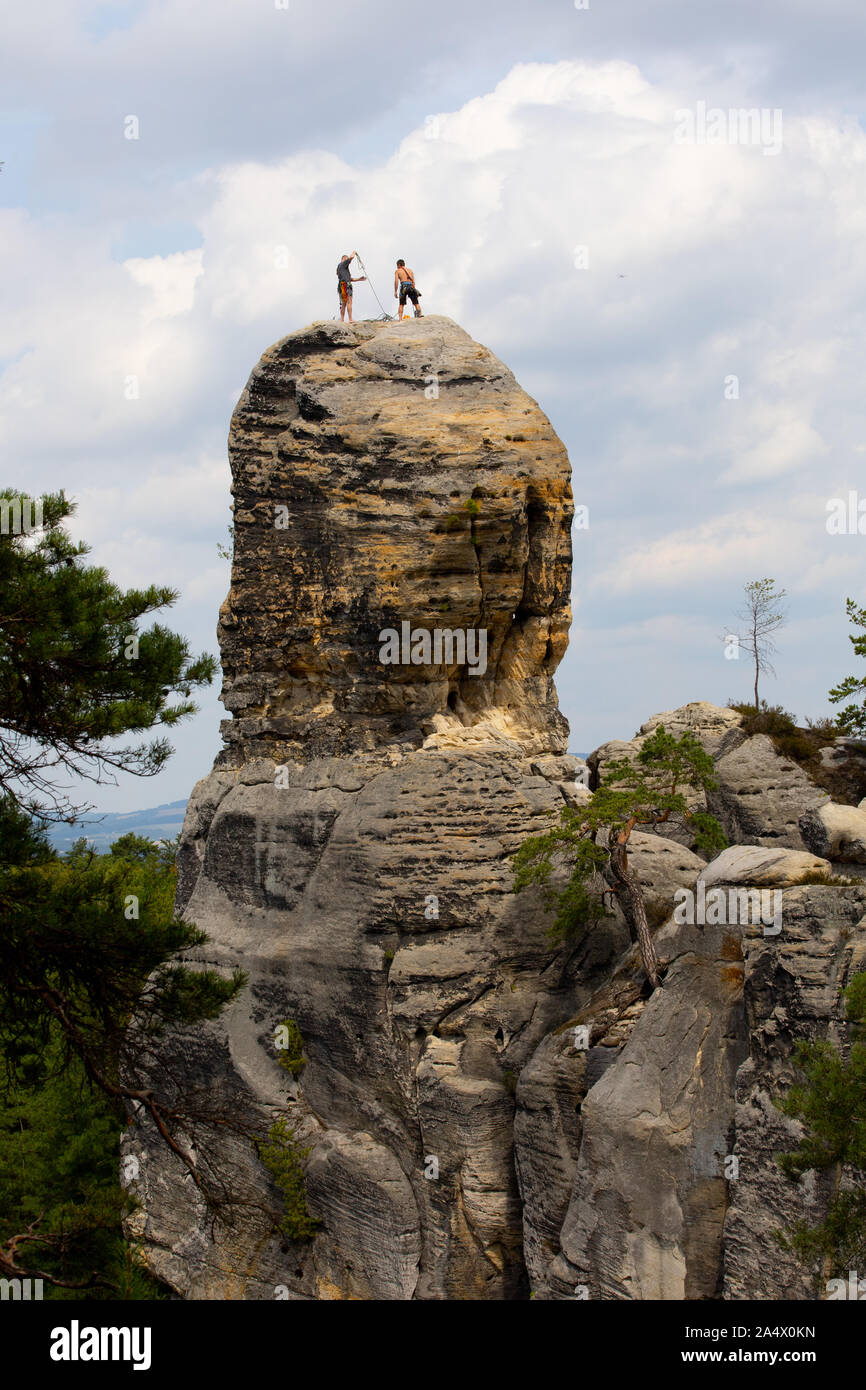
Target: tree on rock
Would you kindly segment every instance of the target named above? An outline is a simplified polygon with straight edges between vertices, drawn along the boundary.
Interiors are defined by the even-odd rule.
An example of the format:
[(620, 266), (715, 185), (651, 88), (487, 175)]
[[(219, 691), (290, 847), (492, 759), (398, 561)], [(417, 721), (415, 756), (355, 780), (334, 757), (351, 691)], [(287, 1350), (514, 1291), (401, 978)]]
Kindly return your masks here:
[(756, 712), (760, 710), (758, 689), (760, 674), (776, 675), (770, 660), (776, 649), (771, 636), (787, 621), (784, 606), (785, 590), (776, 591), (774, 579), (765, 578), (748, 583), (744, 586), (745, 604), (736, 617), (745, 625), (745, 632), (736, 634), (737, 640), (750, 655), (754, 664), (754, 704)]
[[(552, 930), (553, 939), (566, 940), (604, 912), (604, 897), (609, 893), (616, 897), (623, 911), (633, 941), (637, 941), (646, 974), (653, 989), (661, 983), (660, 968), (648, 922), (642, 888), (638, 876), (629, 865), (628, 850), (632, 831), (645, 828), (651, 830), (665, 824), (689, 826), (697, 849), (710, 855), (719, 852), (727, 843), (720, 824), (709, 813), (690, 809), (687, 792), (712, 790), (716, 785), (713, 761), (689, 732), (677, 739), (660, 725), (645, 741), (634, 763), (624, 758), (613, 763), (605, 770), (605, 780), (584, 807), (563, 807), (559, 826), (525, 840), (513, 858), (515, 892), (535, 883), (543, 888), (548, 906), (556, 905), (557, 911)], [(557, 861), (570, 867), (569, 881), (559, 892), (550, 883)], [(591, 879), (600, 872), (610, 886), (600, 893), (592, 890)]]
[[(837, 724), (844, 732), (856, 736), (866, 736), (866, 700), (862, 703), (849, 703), (837, 714)], [(848, 635), (857, 656), (866, 657), (866, 608), (858, 607), (850, 597), (846, 602), (846, 610), (850, 622), (864, 631), (859, 635)], [(866, 692), (866, 677), (851, 677), (846, 678), (829, 692), (830, 703), (838, 704), (852, 696)]]

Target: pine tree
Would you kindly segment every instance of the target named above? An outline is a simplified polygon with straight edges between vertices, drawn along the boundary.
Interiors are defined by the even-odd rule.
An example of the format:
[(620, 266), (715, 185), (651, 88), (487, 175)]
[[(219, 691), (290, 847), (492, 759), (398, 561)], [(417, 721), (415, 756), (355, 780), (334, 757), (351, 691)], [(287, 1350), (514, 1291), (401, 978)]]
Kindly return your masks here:
[[(845, 1276), (850, 1269), (857, 1269), (866, 1277), (866, 1060), (866, 973), (856, 974), (844, 992), (852, 1042), (847, 1057), (827, 1040), (799, 1041), (793, 1057), (805, 1078), (776, 1103), (784, 1113), (801, 1121), (806, 1131), (796, 1151), (777, 1157), (784, 1174), (796, 1182), (809, 1170), (830, 1174), (834, 1191), (824, 1221), (814, 1226), (799, 1221), (788, 1234), (777, 1234), (783, 1247), (793, 1251), (807, 1267), (818, 1268), (824, 1280)], [(860, 1180), (842, 1185), (845, 1169), (860, 1174)]]
[[(148, 777), (160, 772), (172, 750), (166, 737), (122, 747), (114, 741), (159, 727), (169, 728), (196, 711), (189, 698), (192, 688), (211, 683), (217, 664), (212, 656), (191, 657), (186, 639), (159, 624), (139, 632), (140, 619), (175, 602), (178, 592), (163, 585), (122, 591), (101, 568), (83, 564), (90, 547), (72, 541), (62, 524), (75, 510), (62, 491), (41, 498), (41, 524), (29, 531), (0, 531), (0, 789), (36, 818), (73, 820), (89, 806), (76, 804), (57, 787), (57, 775), (103, 781), (118, 770)], [(0, 495), (7, 505), (17, 500), (19, 512), (29, 499), (8, 489)]]
[[(660, 969), (647, 919), (640, 881), (628, 864), (628, 845), (633, 830), (669, 824), (689, 826), (697, 849), (710, 853), (718, 852), (727, 844), (720, 825), (709, 813), (689, 810), (686, 790), (710, 790), (716, 786), (713, 761), (689, 732), (676, 739), (660, 725), (644, 742), (635, 763), (625, 759), (609, 764), (602, 784), (583, 808), (563, 807), (559, 826), (525, 840), (513, 858), (515, 892), (535, 883), (543, 888), (548, 906), (557, 905), (552, 934), (554, 940), (568, 939), (604, 912), (603, 897), (609, 892), (617, 896), (633, 938), (639, 945), (644, 968), (653, 989), (661, 983)], [(567, 885), (557, 893), (549, 884), (557, 858), (571, 869)], [(591, 887), (594, 874), (603, 873), (611, 886), (600, 894)]]
[[(23, 494), (6, 491), (0, 539), (0, 1044), (5, 1103), (0, 1120), (0, 1193), (6, 1193), (0, 1235), (0, 1274), (7, 1278), (30, 1272), (59, 1287), (136, 1286), (140, 1279), (120, 1238), (118, 1222), (123, 1196), (114, 1178), (106, 1187), (105, 1163), (116, 1164), (119, 1125), (148, 1118), (209, 1202), (223, 1195), (183, 1139), (198, 1118), (213, 1119), (207, 1103), (156, 1091), (153, 1080), (155, 1045), (166, 1030), (212, 1020), (241, 987), (243, 976), (187, 966), (178, 956), (206, 942), (205, 933), (174, 915), (175, 874), (172, 848), (129, 835), (102, 856), (80, 839), (62, 859), (50, 848), (45, 827), (52, 819), (75, 819), (84, 809), (56, 787), (57, 777), (111, 778), (119, 770), (147, 777), (161, 770), (172, 749), (165, 737), (121, 747), (117, 740), (176, 724), (195, 711), (190, 690), (211, 680), (217, 665), (211, 656), (191, 657), (185, 639), (158, 624), (140, 632), (141, 618), (175, 601), (176, 591), (163, 587), (121, 591), (103, 570), (83, 563), (89, 547), (72, 542), (62, 524), (74, 511), (62, 492), (41, 498), (39, 525), (8, 527), (8, 515), (20, 520), (25, 511)], [(47, 1178), (50, 1137), (73, 1150), (72, 1159), (58, 1158), (54, 1189)], [(30, 1169), (34, 1186), (17, 1187), (15, 1174)]]
[[(185, 1155), (176, 1135), (191, 1118), (181, 1105), (169, 1105), (136, 1077), (145, 1070), (154, 1044), (166, 1028), (215, 1017), (242, 984), (241, 975), (226, 979), (211, 970), (194, 970), (177, 962), (177, 953), (203, 943), (206, 935), (173, 915), (176, 872), (167, 847), (130, 835), (99, 856), (82, 842), (62, 859), (51, 851), (38, 827), (27, 827), (25, 814), (8, 801), (0, 805), (4, 844), (15, 847), (15, 863), (0, 864), (0, 901), (4, 921), (0, 940), (0, 1049), (4, 1065), (0, 1095), (0, 1274), (7, 1278), (26, 1273), (41, 1277), (54, 1289), (121, 1297), (153, 1297), (150, 1282), (129, 1255), (119, 1225), (130, 1201), (118, 1182), (119, 1134), (139, 1111), (148, 1114), (173, 1152)], [(201, 1186), (195, 1165), (186, 1163)]]
[[(861, 703), (851, 703), (844, 706), (837, 716), (838, 725), (845, 733), (856, 736), (866, 736), (866, 699)], [(863, 630), (860, 635), (849, 635), (849, 640), (852, 644), (856, 655), (866, 658), (866, 608), (858, 607), (850, 598), (846, 600), (847, 615), (851, 623)], [(852, 696), (866, 692), (866, 677), (849, 676), (829, 692), (830, 703), (838, 704)]]

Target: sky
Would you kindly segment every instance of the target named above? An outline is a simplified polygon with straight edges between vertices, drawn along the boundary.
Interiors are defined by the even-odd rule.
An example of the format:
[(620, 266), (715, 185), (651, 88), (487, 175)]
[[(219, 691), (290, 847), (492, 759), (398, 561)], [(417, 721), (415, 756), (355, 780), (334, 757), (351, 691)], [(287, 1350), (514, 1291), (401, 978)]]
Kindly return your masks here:
[[(72, 529), (120, 585), (170, 584), (181, 592), (167, 619), (198, 650), (216, 652), (216, 615), (229, 586), (229, 564), (217, 554), (231, 516), (226, 436), (233, 406), (261, 352), (284, 335), (335, 312), (334, 263), (342, 250), (357, 247), (383, 300), (397, 254), (415, 268), (426, 311), (447, 314), (503, 359), (549, 416), (571, 455), (575, 502), (589, 509), (589, 527), (574, 532), (574, 625), (557, 684), (576, 753), (633, 733), (651, 714), (692, 701), (750, 697), (749, 661), (724, 655), (747, 581), (770, 576), (786, 591), (787, 620), (763, 695), (804, 719), (832, 713), (827, 689), (855, 670), (844, 599), (866, 602), (866, 446), (862, 374), (866, 278), (866, 152), (862, 0), (662, 0), (650, 6), (635, 0), (438, 0), (436, 5), (340, 0), (43, 0), (37, 8), (5, 2), (0, 60), (0, 248), (0, 432), (5, 484), (36, 494), (63, 486), (79, 505)], [(124, 812), (186, 796), (220, 748), (218, 682), (200, 695), (200, 713), (172, 737), (177, 752), (158, 777), (91, 789), (98, 809)], [(845, 534), (828, 532), (828, 503), (846, 500)], [(356, 286), (356, 316), (380, 312), (366, 285)]]

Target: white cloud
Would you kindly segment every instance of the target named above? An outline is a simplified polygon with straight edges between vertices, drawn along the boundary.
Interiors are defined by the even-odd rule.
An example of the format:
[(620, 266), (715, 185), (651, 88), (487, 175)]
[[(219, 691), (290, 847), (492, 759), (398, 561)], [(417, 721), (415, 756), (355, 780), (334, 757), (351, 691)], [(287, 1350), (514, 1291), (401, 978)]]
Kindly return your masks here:
[[(857, 582), (855, 550), (830, 543), (823, 528), (824, 499), (855, 486), (862, 440), (860, 360), (866, 269), (858, 252), (866, 220), (866, 136), (858, 125), (823, 110), (785, 113), (785, 150), (772, 160), (753, 147), (675, 144), (673, 112), (706, 96), (707, 71), (682, 60), (671, 82), (622, 60), (518, 63), (489, 91), (430, 123), (420, 119), (384, 156), (359, 165), (334, 148), (195, 166), (175, 187), (161, 214), (197, 222), (202, 246), (117, 262), (111, 255), (117, 228), (102, 208), (39, 217), (14, 208), (0, 212), (9, 276), (0, 336), (0, 438), (21, 484), (64, 485), (82, 498), (79, 526), (123, 583), (170, 582), (186, 591), (173, 621), (212, 632), (221, 580), (213, 549), (229, 518), (223, 443), (232, 404), (259, 354), (284, 333), (336, 312), (334, 266), (341, 251), (359, 248), (386, 308), (391, 308), (394, 260), (404, 255), (417, 272), (426, 312), (446, 312), (501, 355), (551, 416), (571, 449), (577, 498), (592, 506), (592, 531), (576, 548), (575, 585), (586, 621), (606, 593), (635, 606), (635, 622), (652, 621), (665, 590), (682, 590), (690, 623), (749, 578), (767, 573), (836, 614), (839, 592)], [(665, 634), (666, 687), (694, 660), (677, 619)], [(357, 313), (379, 314), (368, 285), (358, 285)], [(150, 11), (140, 33), (152, 42), (159, 19)], [(725, 400), (724, 381), (737, 375), (739, 399)], [(221, 42), (232, 29), (225, 6), (218, 9)], [(588, 248), (588, 270), (574, 265), (578, 245)], [(580, 679), (567, 657), (563, 689)], [(137, 399), (124, 391), (130, 376), (139, 378)], [(606, 708), (610, 684), (593, 697)]]
[(784, 404), (759, 406), (748, 412), (749, 418), (745, 429), (734, 434), (732, 441), (733, 462), (722, 475), (721, 482), (735, 482), (769, 478), (794, 471), (806, 463), (818, 463), (829, 451), (828, 446), (808, 420), (803, 418), (796, 397), (790, 397)]
[(593, 576), (592, 588), (631, 595), (654, 590), (677, 590), (686, 593), (695, 587), (706, 588), (740, 574), (750, 575), (756, 568), (771, 573), (785, 565), (788, 538), (780, 532), (777, 518), (746, 512), (724, 514), (699, 524), (676, 530), (620, 556), (605, 569)]
[(196, 282), (203, 272), (201, 248), (148, 258), (130, 258), (124, 262), (124, 266), (136, 284), (146, 287), (152, 294), (152, 304), (142, 309), (142, 324), (148, 323), (157, 318), (173, 317), (179, 314), (187, 314), (193, 307)]

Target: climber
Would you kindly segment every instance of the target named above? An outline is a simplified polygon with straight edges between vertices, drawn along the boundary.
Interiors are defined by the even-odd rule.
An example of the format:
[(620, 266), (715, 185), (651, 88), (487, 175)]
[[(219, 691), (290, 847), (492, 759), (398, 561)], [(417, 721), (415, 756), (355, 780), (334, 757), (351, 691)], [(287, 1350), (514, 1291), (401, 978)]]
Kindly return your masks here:
[(345, 252), (338, 264), (336, 272), (338, 280), (338, 292), (341, 322), (345, 320), (346, 311), (348, 307), (348, 322), (353, 323), (352, 310), (352, 283), (365, 280), (367, 276), (352, 277), (350, 271), (350, 263), (358, 255), (357, 251), (350, 254)]
[(419, 301), (421, 292), (416, 289), (414, 273), (411, 269), (407, 268), (403, 259), (398, 259), (396, 263), (395, 280), (395, 298), (398, 298), (398, 321), (402, 321), (407, 297), (413, 301), (415, 317), (422, 317)]

